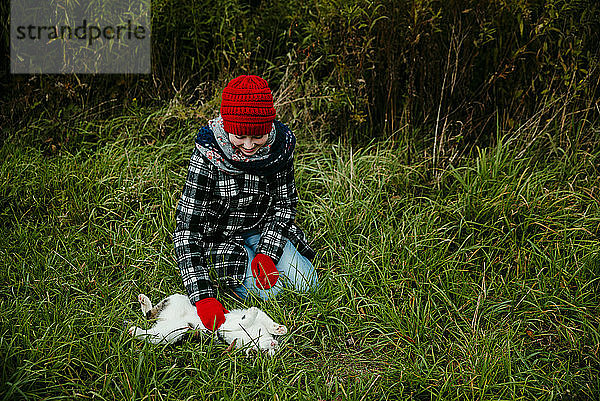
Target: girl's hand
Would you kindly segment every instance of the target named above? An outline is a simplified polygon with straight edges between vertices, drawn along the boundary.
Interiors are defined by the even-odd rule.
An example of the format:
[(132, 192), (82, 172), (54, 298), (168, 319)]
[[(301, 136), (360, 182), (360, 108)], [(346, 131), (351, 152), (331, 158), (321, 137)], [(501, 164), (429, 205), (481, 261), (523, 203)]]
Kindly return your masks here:
[(218, 329), (225, 321), (224, 313), (229, 313), (216, 298), (205, 298), (195, 303), (197, 312), (204, 326), (209, 330), (214, 331)]
[(251, 263), (251, 268), (254, 278), (256, 278), (256, 286), (262, 289), (269, 289), (274, 286), (278, 279), (279, 274), (273, 261), (268, 255), (262, 254), (257, 254), (253, 259)]

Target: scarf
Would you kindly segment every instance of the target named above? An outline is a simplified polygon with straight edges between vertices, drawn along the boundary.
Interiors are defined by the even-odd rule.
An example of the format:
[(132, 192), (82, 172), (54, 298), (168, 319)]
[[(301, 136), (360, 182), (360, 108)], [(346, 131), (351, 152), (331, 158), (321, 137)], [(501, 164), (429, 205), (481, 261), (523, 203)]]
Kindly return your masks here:
[(239, 174), (248, 173), (263, 176), (269, 176), (290, 167), (293, 160), (293, 153), (295, 145), (295, 137), (288, 127), (279, 121), (275, 121), (266, 143), (251, 156), (244, 155), (240, 150), (233, 147), (223, 127), (223, 121), (221, 116), (209, 121), (208, 125), (200, 129), (195, 140), (196, 148), (212, 163), (221, 170), (231, 174)]

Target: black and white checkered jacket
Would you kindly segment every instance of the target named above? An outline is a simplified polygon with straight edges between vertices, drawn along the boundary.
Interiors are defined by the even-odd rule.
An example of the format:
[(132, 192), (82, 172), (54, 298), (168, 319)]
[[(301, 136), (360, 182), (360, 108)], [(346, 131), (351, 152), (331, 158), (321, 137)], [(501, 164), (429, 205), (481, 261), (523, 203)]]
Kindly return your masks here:
[(270, 176), (261, 176), (245, 173), (235, 175), (225, 172), (214, 165), (195, 148), (192, 154), (182, 195), (176, 210), (176, 227), (173, 238), (177, 263), (190, 299), (194, 303), (203, 298), (216, 296), (215, 284), (220, 283), (232, 288), (241, 285), (248, 263), (248, 257), (241, 234), (250, 230), (256, 230), (261, 236), (257, 251), (271, 257), (276, 264), (282, 255), (286, 239), (290, 240), (301, 254), (312, 260), (314, 252), (307, 243), (304, 234), (294, 222), (298, 198), (294, 180), (293, 166)]

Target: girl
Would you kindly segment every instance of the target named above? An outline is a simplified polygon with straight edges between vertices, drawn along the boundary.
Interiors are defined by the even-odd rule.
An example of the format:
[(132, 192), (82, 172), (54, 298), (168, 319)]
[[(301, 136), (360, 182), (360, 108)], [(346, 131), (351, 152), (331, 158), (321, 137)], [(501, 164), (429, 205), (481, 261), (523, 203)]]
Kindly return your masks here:
[(231, 80), (223, 92), (219, 117), (209, 121), (198, 133), (182, 195), (177, 207), (174, 240), (176, 258), (188, 295), (205, 327), (215, 330), (225, 321), (224, 313), (228, 313), (217, 299), (215, 284), (220, 283), (230, 288), (243, 300), (252, 292), (265, 300), (274, 296), (285, 286), (305, 292), (317, 285), (317, 276), (311, 261), (315, 255), (307, 243), (304, 234), (294, 223), (298, 198), (294, 181), (293, 158), (295, 138), (289, 128), (274, 119), (273, 97), (266, 81), (258, 76), (244, 75)]

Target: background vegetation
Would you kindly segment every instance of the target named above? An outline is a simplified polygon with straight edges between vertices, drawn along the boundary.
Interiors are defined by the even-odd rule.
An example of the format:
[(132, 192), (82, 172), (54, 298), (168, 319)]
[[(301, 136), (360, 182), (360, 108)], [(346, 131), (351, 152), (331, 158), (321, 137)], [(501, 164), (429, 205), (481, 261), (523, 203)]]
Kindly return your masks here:
[[(600, 389), (600, 209), (599, 53), (600, 7), (596, 1), (347, 1), (319, 0), (202, 2), (159, 0), (153, 2), (153, 73), (147, 76), (10, 76), (4, 56), (0, 121), (0, 278), (6, 285), (0, 288), (0, 399), (258, 399), (599, 399)], [(183, 290), (171, 247), (175, 205), (182, 186), (195, 131), (218, 112), (221, 89), (231, 77), (244, 73), (263, 75), (274, 90), (278, 116), (290, 124), (300, 140), (296, 154), (297, 184), (301, 199), (298, 219), (319, 252), (317, 264), (322, 284), (316, 295), (291, 294), (261, 307), (292, 329), (275, 359), (225, 352), (225, 347), (208, 339), (188, 341), (176, 347), (157, 347), (128, 339), (121, 326), (123, 319), (140, 320), (135, 298), (142, 291), (154, 299)], [(226, 307), (240, 306), (232, 297), (222, 296)]]
[[(600, 41), (600, 5), (595, 0), (496, 1), (310, 0), (228, 0), (221, 2), (200, 2), (189, 0), (157, 0), (152, 3), (153, 73), (148, 76), (10, 76), (6, 67), (1, 85), (9, 95), (2, 104), (2, 126), (22, 127), (30, 117), (47, 119), (50, 126), (37, 133), (64, 143), (68, 126), (79, 120), (120, 113), (135, 100), (138, 105), (151, 106), (170, 101), (213, 109), (218, 105), (221, 88), (234, 76), (248, 72), (266, 77), (275, 91), (280, 116), (308, 129), (327, 132), (333, 138), (341, 137), (361, 142), (392, 136), (409, 144), (408, 160), (422, 153), (424, 147), (439, 167), (447, 165), (473, 146), (494, 144), (497, 130), (517, 130), (526, 142), (541, 147), (548, 147), (547, 131), (563, 131), (572, 122), (597, 118), (600, 74), (598, 48)], [(556, 136), (553, 144), (564, 149), (571, 146), (565, 136)], [(59, 121), (52, 121), (58, 108), (65, 111)]]

